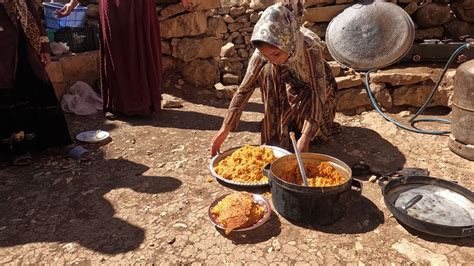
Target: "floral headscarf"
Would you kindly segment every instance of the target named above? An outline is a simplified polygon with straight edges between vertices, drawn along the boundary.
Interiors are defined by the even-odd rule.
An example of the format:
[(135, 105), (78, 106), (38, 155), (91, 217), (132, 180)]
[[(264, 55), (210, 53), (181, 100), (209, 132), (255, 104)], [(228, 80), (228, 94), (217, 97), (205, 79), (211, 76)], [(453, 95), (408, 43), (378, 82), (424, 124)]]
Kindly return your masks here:
[(261, 17), (255, 26), (251, 39), (252, 42), (259, 41), (270, 44), (286, 52), (290, 57), (295, 53), (296, 45), (296, 38), (295, 34), (299, 34), (299, 28), (295, 18), (289, 9), (280, 4), (276, 4), (269, 7), (262, 13)]
[(272, 45), (286, 52), (290, 57), (284, 65), (299, 77), (303, 82), (310, 82), (310, 70), (306, 55), (306, 50), (320, 50), (320, 40), (318, 36), (304, 27), (300, 27), (298, 21), (290, 10), (280, 3), (269, 7), (263, 12), (261, 17), (255, 26), (251, 39), (252, 42), (261, 41)]

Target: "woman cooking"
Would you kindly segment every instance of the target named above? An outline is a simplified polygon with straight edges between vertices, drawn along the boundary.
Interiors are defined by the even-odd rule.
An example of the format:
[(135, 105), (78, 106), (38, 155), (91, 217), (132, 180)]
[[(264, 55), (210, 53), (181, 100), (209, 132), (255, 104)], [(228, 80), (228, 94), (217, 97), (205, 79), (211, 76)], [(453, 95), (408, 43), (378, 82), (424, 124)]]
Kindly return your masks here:
[(324, 60), (322, 54), (322, 46), (319, 37), (306, 28), (299, 27), (295, 18), (289, 9), (280, 4), (275, 4), (266, 9), (255, 26), (251, 40), (253, 45), (257, 48), (250, 59), (246, 74), (231, 102), (227, 112), (222, 126), (212, 140), (211, 147), (211, 155), (215, 155), (218, 151), (230, 132), (236, 130), (241, 115), (257, 84), (260, 84), (264, 105), (264, 116), (261, 137), (262, 144), (275, 145), (289, 149), (289, 131), (294, 130), (301, 133), (296, 145), (300, 152), (308, 152), (311, 140), (317, 140), (324, 141), (331, 135), (339, 131), (339, 125), (333, 121), (335, 116), (337, 85), (332, 75), (330, 67)]

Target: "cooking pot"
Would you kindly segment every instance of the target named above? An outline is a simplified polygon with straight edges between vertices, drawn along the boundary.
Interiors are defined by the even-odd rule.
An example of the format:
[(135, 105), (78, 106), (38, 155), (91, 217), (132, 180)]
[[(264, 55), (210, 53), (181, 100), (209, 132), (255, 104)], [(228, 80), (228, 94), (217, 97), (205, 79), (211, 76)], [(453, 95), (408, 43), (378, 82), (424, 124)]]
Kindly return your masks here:
[(263, 171), (265, 176), (269, 177), (269, 182), (271, 187), (272, 201), (275, 208), (278, 213), (290, 221), (308, 224), (319, 225), (325, 225), (333, 223), (340, 219), (345, 213), (345, 204), (343, 195), (353, 190), (360, 194), (362, 191), (362, 184), (352, 178), (351, 169), (343, 162), (333, 157), (326, 155), (314, 153), (302, 153), (301, 156), (303, 163), (316, 163), (327, 162), (335, 168), (341, 176), (345, 179), (344, 183), (335, 186), (327, 187), (309, 187), (288, 182), (280, 178), (286, 172), (296, 164), (296, 157), (294, 154), (286, 155), (267, 165)]

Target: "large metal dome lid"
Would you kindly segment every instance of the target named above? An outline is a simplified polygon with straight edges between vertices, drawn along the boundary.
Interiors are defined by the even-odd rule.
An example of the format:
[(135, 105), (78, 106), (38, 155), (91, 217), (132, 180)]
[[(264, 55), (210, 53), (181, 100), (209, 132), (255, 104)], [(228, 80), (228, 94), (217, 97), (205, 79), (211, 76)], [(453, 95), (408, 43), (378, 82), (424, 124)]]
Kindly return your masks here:
[(364, 1), (355, 4), (347, 8), (330, 22), (326, 34), (326, 40), (329, 51), (335, 60), (343, 65), (358, 70), (363, 71), (381, 68), (393, 64), (402, 58), (408, 52), (412, 45), (414, 40), (415, 30), (414, 24), (410, 17), (402, 8), (395, 4), (383, 1)]

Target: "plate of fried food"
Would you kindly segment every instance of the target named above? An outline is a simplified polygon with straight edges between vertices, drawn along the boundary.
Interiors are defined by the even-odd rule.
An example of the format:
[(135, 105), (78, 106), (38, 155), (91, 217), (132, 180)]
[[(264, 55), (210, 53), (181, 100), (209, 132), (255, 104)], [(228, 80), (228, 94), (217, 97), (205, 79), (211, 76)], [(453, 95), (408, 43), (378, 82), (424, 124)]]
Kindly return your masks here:
[(242, 232), (252, 230), (259, 227), (264, 224), (270, 219), (271, 213), (271, 208), (269, 203), (262, 195), (256, 194), (251, 194), (247, 192), (233, 192), (235, 193), (225, 195), (218, 198), (210, 205), (208, 213), (211, 222), (218, 228), (224, 230), (225, 234), (228, 235), (232, 232)]
[(268, 177), (263, 175), (263, 169), (267, 164), (271, 163), (277, 159), (291, 153), (279, 147), (264, 145), (259, 146), (245, 145), (244, 146), (231, 149), (219, 154), (212, 158), (209, 167), (212, 175), (217, 179), (225, 183), (242, 187), (257, 187), (266, 186), (269, 184)]

